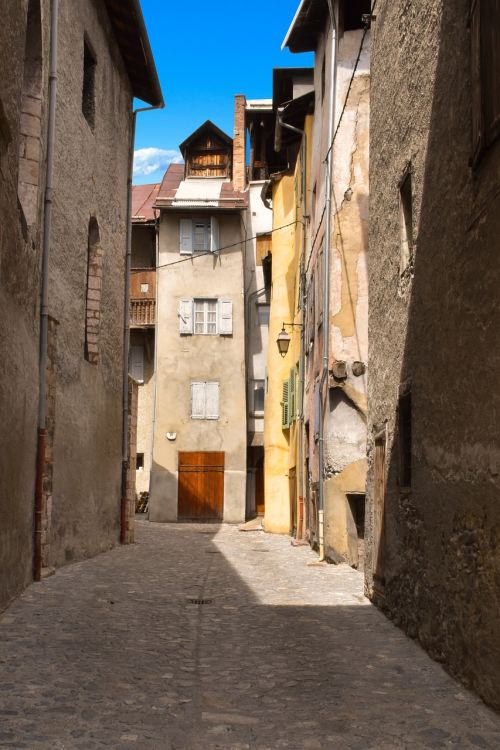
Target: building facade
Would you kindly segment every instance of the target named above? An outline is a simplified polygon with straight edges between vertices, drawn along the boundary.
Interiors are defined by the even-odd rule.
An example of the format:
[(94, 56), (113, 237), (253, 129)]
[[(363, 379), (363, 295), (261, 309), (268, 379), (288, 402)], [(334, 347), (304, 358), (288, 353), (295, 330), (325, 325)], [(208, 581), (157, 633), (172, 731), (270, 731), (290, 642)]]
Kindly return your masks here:
[[(134, 95), (156, 106), (162, 100), (147, 37), (135, 3), (125, 2), (119, 10), (111, 0), (80, 3), (75, 0), (60, 5), (57, 26), (48, 0), (23, 0), (5, 4), (0, 46), (0, 82), (0, 306), (3, 321), (0, 344), (3, 367), (0, 388), (3, 422), (1, 434), (0, 507), (3, 519), (0, 532), (0, 609), (32, 580), (34, 551), (36, 576), (71, 561), (87, 557), (114, 545), (119, 540), (122, 490), (122, 419), (125, 268), (127, 225), (127, 185), (132, 144), (132, 99)], [(53, 129), (49, 130), (49, 56), (57, 44), (57, 83)], [(135, 48), (145, 49), (139, 63), (131, 62)], [(45, 352), (46, 371), (39, 372), (39, 351)], [(48, 334), (40, 342), (40, 315)], [(52, 166), (50, 189), (47, 194), (47, 163)], [(46, 221), (48, 204), (51, 208), (51, 224)], [(47, 292), (41, 309), (41, 288)], [(43, 425), (39, 413), (43, 402)]]
[[(244, 220), (246, 212), (243, 115), (241, 130), (236, 129), (234, 141), (208, 120), (180, 146), (185, 161), (184, 165), (171, 165), (165, 175), (155, 203), (159, 215), (156, 387), (149, 517), (151, 521), (207, 520), (234, 522), (244, 521), (246, 512), (246, 449), (247, 427), (245, 348), (244, 257), (245, 240)], [(239, 122), (237, 107), (235, 122)]]
[(487, 1), (446, 3), (431, 0), (399, 7), (387, 0), (379, 0), (373, 25), (372, 106), (370, 161), (370, 302), (369, 453), (366, 584), (369, 595), (410, 635), (490, 704), (500, 709), (499, 577), (500, 573), (499, 436), (498, 332), (500, 328), (498, 297), (499, 260), (496, 251), (500, 231), (498, 177), (500, 167), (498, 50), (500, 46), (500, 14), (497, 3)]

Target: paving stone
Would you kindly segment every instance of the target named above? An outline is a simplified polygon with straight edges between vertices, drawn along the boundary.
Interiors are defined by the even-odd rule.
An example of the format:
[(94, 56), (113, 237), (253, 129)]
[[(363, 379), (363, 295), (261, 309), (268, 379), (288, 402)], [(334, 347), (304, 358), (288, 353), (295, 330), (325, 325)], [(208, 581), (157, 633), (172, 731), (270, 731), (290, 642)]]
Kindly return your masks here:
[[(321, 748), (336, 750), (394, 750), (426, 748), (500, 748), (500, 718), (459, 685), (364, 598), (362, 575), (346, 566), (314, 565), (315, 555), (308, 547), (292, 547), (288, 537), (267, 535), (260, 531), (245, 535), (232, 526), (154, 525), (141, 520), (137, 525), (137, 543), (67, 567), (29, 589), (0, 618), (0, 665), (4, 679), (0, 684), (0, 748), (39, 750), (116, 748), (150, 750), (299, 750)], [(210, 604), (191, 604), (188, 599), (212, 600)]]

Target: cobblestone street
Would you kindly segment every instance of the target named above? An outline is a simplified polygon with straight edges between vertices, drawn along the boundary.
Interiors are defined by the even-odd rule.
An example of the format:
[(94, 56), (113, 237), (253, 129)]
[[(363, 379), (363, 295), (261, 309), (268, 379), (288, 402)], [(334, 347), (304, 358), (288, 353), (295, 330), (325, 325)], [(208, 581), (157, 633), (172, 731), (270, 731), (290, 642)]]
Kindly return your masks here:
[(152, 525), (142, 521), (137, 524), (138, 543), (62, 569), (56, 575), (28, 589), (0, 618), (0, 747), (37, 749), (100, 748), (178, 750), (309, 749), (500, 748), (500, 718), (453, 680), (363, 598), (361, 575), (346, 566), (314, 566), (316, 556), (307, 547), (293, 548), (288, 537), (272, 536), (260, 532), (242, 533), (230, 526)]

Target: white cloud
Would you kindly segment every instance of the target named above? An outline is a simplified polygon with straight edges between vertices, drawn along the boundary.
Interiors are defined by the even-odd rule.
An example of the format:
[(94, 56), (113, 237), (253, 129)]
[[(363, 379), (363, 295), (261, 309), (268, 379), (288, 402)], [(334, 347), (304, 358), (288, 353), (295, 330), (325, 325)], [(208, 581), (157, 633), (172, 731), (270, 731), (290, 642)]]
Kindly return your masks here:
[(146, 176), (160, 170), (165, 171), (170, 163), (182, 163), (182, 155), (176, 150), (166, 150), (153, 147), (137, 149), (134, 154), (134, 177)]

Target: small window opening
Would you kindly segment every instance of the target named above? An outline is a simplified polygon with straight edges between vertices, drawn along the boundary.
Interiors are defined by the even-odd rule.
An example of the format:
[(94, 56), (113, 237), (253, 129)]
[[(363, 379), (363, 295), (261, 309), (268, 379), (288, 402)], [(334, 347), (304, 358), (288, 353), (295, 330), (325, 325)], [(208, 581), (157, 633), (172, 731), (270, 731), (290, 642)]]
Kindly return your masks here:
[(83, 82), (82, 93), (82, 112), (91, 129), (94, 130), (95, 124), (95, 82), (96, 60), (87, 42), (84, 40)]
[(404, 177), (400, 185), (400, 221), (401, 243), (400, 273), (402, 274), (410, 263), (413, 252), (413, 218), (412, 195), (412, 184), (411, 173), (409, 170)]
[(410, 488), (412, 479), (412, 415), (411, 392), (408, 392), (399, 398), (398, 419), (399, 445), (399, 476), (401, 488)]
[(140, 470), (144, 469), (144, 453), (137, 453), (136, 456), (136, 470)]

